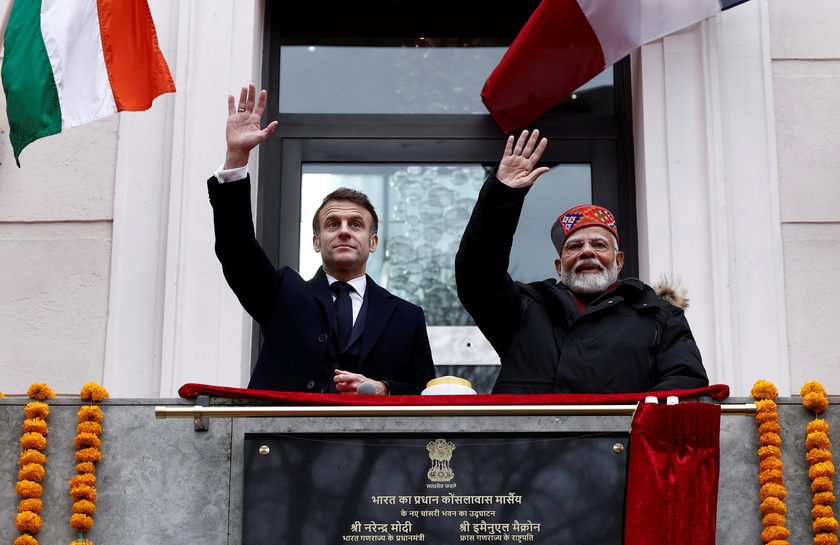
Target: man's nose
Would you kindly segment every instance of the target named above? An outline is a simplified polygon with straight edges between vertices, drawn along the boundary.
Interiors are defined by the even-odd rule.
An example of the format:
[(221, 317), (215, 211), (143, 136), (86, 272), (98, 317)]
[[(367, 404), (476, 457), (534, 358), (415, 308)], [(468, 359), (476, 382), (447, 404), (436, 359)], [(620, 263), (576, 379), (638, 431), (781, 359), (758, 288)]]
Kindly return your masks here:
[(589, 241), (585, 241), (581, 248), (580, 255), (581, 257), (590, 256), (594, 256), (596, 252), (595, 251), (592, 245)]

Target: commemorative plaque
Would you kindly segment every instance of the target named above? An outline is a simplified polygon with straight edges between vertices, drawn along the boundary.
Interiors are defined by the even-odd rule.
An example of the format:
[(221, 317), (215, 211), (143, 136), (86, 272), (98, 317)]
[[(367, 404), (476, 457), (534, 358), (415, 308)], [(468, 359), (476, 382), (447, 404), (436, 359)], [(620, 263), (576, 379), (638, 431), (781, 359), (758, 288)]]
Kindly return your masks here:
[(483, 542), (530, 543), (574, 545), (622, 545), (628, 434), (609, 432), (605, 433), (532, 433), (300, 434), (278, 435), (246, 434), (244, 448), (243, 543), (327, 545), (392, 542), (419, 542), (437, 545)]

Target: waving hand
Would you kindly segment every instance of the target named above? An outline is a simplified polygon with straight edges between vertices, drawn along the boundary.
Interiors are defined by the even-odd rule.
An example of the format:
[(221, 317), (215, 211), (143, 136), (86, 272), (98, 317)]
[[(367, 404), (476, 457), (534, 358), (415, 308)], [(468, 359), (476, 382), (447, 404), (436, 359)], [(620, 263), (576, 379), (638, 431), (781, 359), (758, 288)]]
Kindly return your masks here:
[(226, 128), (227, 153), (224, 168), (228, 169), (240, 167), (247, 164), (250, 151), (270, 136), (274, 131), (277, 125), (277, 121), (272, 121), (263, 130), (260, 126), (261, 118), (264, 111), (267, 98), (267, 93), (264, 89), (257, 94), (255, 85), (251, 83), (248, 87), (242, 87), (237, 104), (233, 95), (228, 96), (228, 118)]
[(528, 130), (523, 130), (514, 146), (514, 135), (509, 136), (502, 159), (497, 170), (497, 177), (504, 184), (514, 188), (530, 187), (538, 177), (549, 171), (548, 167), (535, 168), (541, 157), (547, 145), (547, 138), (539, 139), (539, 130), (534, 130), (530, 137)]

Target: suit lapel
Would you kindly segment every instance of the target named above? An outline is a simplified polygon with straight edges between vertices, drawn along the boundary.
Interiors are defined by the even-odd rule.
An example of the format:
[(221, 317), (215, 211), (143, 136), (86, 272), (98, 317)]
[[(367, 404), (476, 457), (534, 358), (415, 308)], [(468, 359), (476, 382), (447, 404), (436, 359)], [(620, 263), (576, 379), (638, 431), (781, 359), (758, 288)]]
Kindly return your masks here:
[(315, 275), (309, 280), (305, 282), (310, 293), (320, 304), (325, 314), (328, 318), (331, 330), (336, 330), (336, 323), (335, 308), (333, 302), (332, 295), (326, 275), (320, 266)]
[(382, 335), (396, 307), (396, 301), (393, 295), (379, 286), (368, 276), (365, 299), (366, 313), (360, 358), (360, 368), (373, 347)]

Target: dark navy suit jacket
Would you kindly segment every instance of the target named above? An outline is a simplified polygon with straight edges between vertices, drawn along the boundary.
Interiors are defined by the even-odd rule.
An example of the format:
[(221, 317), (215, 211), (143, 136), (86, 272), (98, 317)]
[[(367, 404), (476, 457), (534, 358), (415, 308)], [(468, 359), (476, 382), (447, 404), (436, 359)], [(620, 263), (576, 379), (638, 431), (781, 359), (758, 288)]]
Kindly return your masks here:
[(245, 309), (261, 326), (264, 341), (248, 388), (300, 392), (336, 392), (333, 377), (336, 368), (360, 373), (371, 379), (387, 381), (391, 394), (418, 394), (435, 375), (423, 312), (421, 308), (391, 294), (368, 277), (365, 298), (353, 335), (357, 337), (359, 328), (364, 328), (361, 337), (351, 345), (358, 358), (352, 358), (356, 367), (348, 369), (336, 343), (334, 303), (325, 273), (320, 268), (312, 280), (304, 281), (296, 271), (286, 266), (276, 270), (255, 238), (250, 203), (250, 182), (248, 178), (222, 184), (212, 177), (207, 184), (213, 208), (217, 255), (222, 265), (225, 278)]

